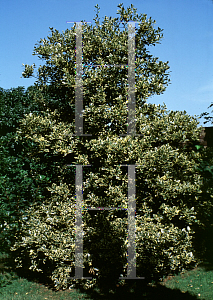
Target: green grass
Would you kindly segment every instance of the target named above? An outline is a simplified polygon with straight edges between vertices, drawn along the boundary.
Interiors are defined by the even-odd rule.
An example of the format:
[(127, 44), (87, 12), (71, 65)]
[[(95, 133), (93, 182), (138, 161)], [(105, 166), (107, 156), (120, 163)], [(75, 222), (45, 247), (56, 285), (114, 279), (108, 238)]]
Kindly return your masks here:
[(116, 291), (104, 295), (97, 289), (85, 291), (82, 288), (62, 291), (56, 291), (46, 284), (40, 282), (37, 278), (33, 278), (28, 275), (20, 277), (14, 271), (7, 254), (0, 254), (0, 299), (9, 300), (23, 300), (28, 299), (32, 300), (49, 299), (125, 299), (143, 299), (147, 300), (156, 299), (166, 299), (170, 300), (181, 299), (198, 299), (213, 300), (213, 265), (207, 264), (202, 265), (192, 270), (187, 271), (176, 276), (168, 276), (161, 282), (156, 285), (147, 285), (143, 284), (142, 280), (129, 280), (127, 284), (123, 286), (117, 287)]
[(192, 270), (182, 273), (176, 276), (171, 277), (171, 276), (166, 279), (164, 283), (165, 286), (171, 289), (178, 289), (182, 291), (182, 293), (184, 293), (188, 291), (191, 295), (195, 295), (199, 299), (212, 300), (213, 298), (213, 266), (212, 266), (208, 264), (204, 264)]
[(30, 299), (36, 300), (45, 299), (85, 299), (82, 294), (76, 291), (61, 291), (57, 292), (57, 293), (49, 289), (44, 285), (39, 284), (37, 283), (31, 282), (26, 279), (19, 278), (12, 281), (11, 284), (1, 288), (0, 300), (1, 299), (6, 299), (10, 300), (17, 299), (15, 300)]
[(12, 265), (11, 267), (11, 262), (6, 253), (1, 253), (0, 258), (0, 299), (11, 300), (15, 299), (16, 300), (22, 300), (29, 299), (33, 300), (48, 299), (85, 299), (82, 293), (75, 289), (75, 290), (58, 291), (58, 292), (54, 291), (47, 285), (40, 283), (37, 278), (33, 279), (27, 279), (23, 277), (18, 276), (16, 272), (14, 272)]

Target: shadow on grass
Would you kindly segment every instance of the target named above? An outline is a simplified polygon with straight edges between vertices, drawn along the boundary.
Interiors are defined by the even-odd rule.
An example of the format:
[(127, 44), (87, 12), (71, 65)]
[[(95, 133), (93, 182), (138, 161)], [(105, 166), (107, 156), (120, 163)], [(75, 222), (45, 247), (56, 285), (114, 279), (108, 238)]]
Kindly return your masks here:
[[(198, 231), (197, 236), (197, 245), (201, 244), (203, 243), (205, 250), (205, 251), (200, 257), (203, 262), (204, 263), (199, 264), (199, 267), (201, 267), (206, 271), (212, 271), (213, 269), (213, 254), (212, 256), (213, 250), (213, 223), (206, 225), (205, 232), (204, 230)], [(211, 218), (213, 221), (213, 212)]]
[(84, 291), (86, 290), (79, 288), (80, 291), (87, 294), (86, 299), (98, 299), (102, 300), (115, 299), (139, 299), (152, 300), (156, 299), (173, 300), (191, 300), (200, 299), (198, 296), (192, 295), (188, 292), (183, 292), (178, 289), (170, 289), (158, 283), (156, 286), (149, 286), (145, 285), (139, 280), (131, 280), (131, 286), (127, 285), (121, 286), (116, 289), (113, 293), (104, 293), (106, 294), (101, 293), (96, 289)]
[(1, 253), (0, 254), (0, 274), (1, 278), (0, 283), (0, 287), (2, 287), (11, 284), (13, 280), (19, 279), (20, 278), (24, 278), (30, 281), (43, 284), (44, 285), (53, 288), (53, 285), (51, 285), (51, 280), (42, 274), (34, 272), (33, 271), (20, 268), (20, 269), (15, 267), (14, 257), (10, 255), (9, 255), (5, 252)]

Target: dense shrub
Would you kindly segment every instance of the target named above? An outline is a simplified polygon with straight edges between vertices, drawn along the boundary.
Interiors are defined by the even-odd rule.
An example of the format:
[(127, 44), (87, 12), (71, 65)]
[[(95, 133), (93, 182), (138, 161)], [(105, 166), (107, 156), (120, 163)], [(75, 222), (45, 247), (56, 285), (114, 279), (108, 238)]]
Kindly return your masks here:
[[(191, 129), (187, 132), (194, 136), (197, 130), (197, 122), (185, 114), (167, 112), (159, 106), (154, 108), (154, 115), (159, 117), (154, 124), (151, 120), (146, 120), (146, 125), (152, 133), (147, 136), (147, 131), (141, 129), (148, 108), (144, 104), (142, 117), (138, 119), (140, 131), (145, 137), (141, 140), (134, 140), (130, 137), (126, 137), (117, 141), (118, 137), (109, 136), (83, 143), (87, 151), (78, 152), (82, 164), (88, 164), (86, 153), (94, 152), (89, 161), (93, 166), (92, 171), (88, 170), (84, 172), (84, 205), (94, 207), (127, 207), (127, 174), (118, 166), (124, 152), (129, 153), (129, 157), (125, 156), (127, 165), (134, 161), (141, 164), (137, 167), (136, 196), (136, 205), (137, 209), (136, 222), (137, 275), (156, 280), (172, 271), (179, 271), (197, 261), (193, 245), (193, 229), (204, 224), (209, 205), (210, 195), (206, 201), (202, 201), (203, 194), (202, 187), (203, 181), (201, 176), (196, 169), (199, 164), (200, 153), (185, 150), (174, 146), (177, 134), (183, 140), (182, 129), (179, 124), (180, 119), (185, 129), (190, 123)], [(66, 287), (74, 281), (68, 279), (75, 263), (73, 257), (74, 242), (75, 190), (74, 173), (72, 178), (64, 176), (63, 183), (57, 185), (53, 183), (48, 189), (59, 190), (56, 194), (46, 198), (43, 204), (29, 208), (27, 220), (22, 219), (22, 229), (12, 250), (16, 250), (20, 262), (25, 261), (22, 250), (31, 258), (29, 268), (46, 272), (45, 266), (40, 264), (47, 260), (51, 261), (52, 269), (51, 277), (57, 288)], [(101, 211), (93, 212), (85, 211), (83, 216), (84, 226), (84, 254), (85, 272), (90, 266), (100, 271), (93, 281), (104, 283), (109, 276), (114, 284), (121, 273), (125, 276), (127, 268), (127, 213), (120, 211)], [(72, 148), (74, 156), (81, 147), (74, 143), (66, 148), (61, 142), (61, 149), (59, 146), (61, 139), (52, 146), (51, 142), (54, 131), (61, 138), (65, 132), (61, 123), (47, 122), (47, 118), (40, 118), (40, 124), (36, 116), (30, 115), (22, 122), (20, 136), (25, 134), (36, 143), (40, 152), (60, 151), (62, 156), (65, 152), (70, 153)], [(172, 142), (156, 147), (151, 147), (159, 135), (158, 125), (161, 121), (165, 135)], [(36, 138), (35, 133), (34, 123), (51, 133), (44, 138)], [(108, 161), (107, 169), (103, 164), (106, 156)], [(72, 168), (63, 166), (65, 171)], [(64, 244), (66, 235), (70, 237)], [(60, 193), (65, 194), (62, 201)], [(87, 285), (91, 284), (85, 280)], [(31, 129), (28, 124), (32, 124)]]
[[(84, 83), (85, 89), (84, 132), (93, 136), (74, 136), (74, 118), (75, 70), (73, 66), (75, 59), (75, 35), (74, 28), (61, 34), (51, 28), (52, 34), (48, 41), (44, 38), (34, 51), (46, 60), (46, 65), (40, 67), (38, 79), (41, 89), (36, 100), (43, 105), (44, 111), (39, 116), (31, 112), (22, 119), (17, 130), (16, 141), (33, 145), (28, 151), (27, 158), (37, 163), (36, 177), (41, 174), (50, 178), (41, 189), (43, 197), (42, 203), (37, 202), (25, 209), (25, 215), (20, 219), (21, 227), (11, 248), (15, 254), (17, 267), (21, 266), (48, 274), (57, 289), (66, 288), (74, 283), (83, 282), (86, 287), (97, 285), (101, 286), (114, 287), (121, 275), (127, 276), (127, 231), (128, 225), (127, 212), (123, 210), (83, 211), (84, 249), (84, 276), (93, 276), (93, 281), (68, 278), (74, 276), (75, 225), (75, 168), (67, 165), (92, 165), (84, 168), (83, 185), (83, 206), (88, 207), (128, 207), (128, 180), (127, 169), (119, 164), (133, 165), (137, 164), (136, 169), (136, 256), (137, 276), (146, 276), (146, 281), (157, 280), (165, 274), (179, 271), (199, 261), (199, 256), (193, 240), (195, 230), (203, 227), (212, 205), (210, 192), (203, 189), (203, 178), (199, 168), (203, 154), (180, 146), (188, 141), (198, 141), (200, 129), (197, 120), (183, 112), (166, 111), (166, 106), (147, 104), (146, 100), (150, 95), (163, 93), (168, 82), (167, 65), (148, 54), (146, 47), (159, 42), (161, 29), (154, 30), (151, 19), (146, 20), (146, 15), (138, 16), (132, 5), (126, 12), (120, 4), (120, 21), (138, 20), (142, 23), (136, 34), (136, 115), (136, 129), (140, 136), (129, 135), (122, 137), (118, 134), (126, 134), (127, 106), (127, 70), (110, 69), (104, 68), (95, 72), (90, 70), (85, 73)], [(118, 31), (117, 19), (105, 19), (102, 28), (96, 18), (97, 28), (84, 27), (84, 62), (97, 60), (97, 64), (127, 64), (127, 28), (122, 32)], [(47, 102), (42, 94), (46, 91), (50, 98)], [(26, 68), (24, 76), (28, 77)], [(100, 44), (101, 37), (105, 42)]]

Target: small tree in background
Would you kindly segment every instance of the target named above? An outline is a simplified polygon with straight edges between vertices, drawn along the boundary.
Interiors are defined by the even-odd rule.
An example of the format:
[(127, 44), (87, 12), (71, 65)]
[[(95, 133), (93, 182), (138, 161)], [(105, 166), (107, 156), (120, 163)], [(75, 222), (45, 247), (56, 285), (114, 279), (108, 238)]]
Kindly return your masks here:
[[(83, 182), (83, 199), (85, 207), (128, 207), (128, 182), (127, 169), (119, 164), (139, 164), (136, 168), (136, 254), (137, 276), (146, 276), (146, 282), (159, 279), (169, 273), (175, 273), (199, 261), (199, 256), (193, 244), (194, 231), (204, 226), (211, 207), (210, 194), (204, 193), (202, 176), (197, 169), (201, 153), (179, 146), (188, 141), (198, 141), (200, 129), (197, 120), (183, 112), (166, 111), (166, 106), (145, 103), (149, 97), (164, 92), (169, 82), (168, 73), (168, 65), (149, 54), (147, 47), (159, 43), (163, 35), (160, 28), (154, 30), (152, 19), (144, 15), (138, 15), (132, 4), (127, 10), (119, 3), (118, 18), (105, 18), (101, 26), (97, 14), (95, 19), (96, 27), (83, 24), (83, 64), (92, 64), (90, 69), (85, 69), (83, 82), (84, 92), (84, 134), (92, 134), (92, 137), (75, 136), (75, 26), (61, 34), (51, 28), (51, 36), (40, 41), (33, 53), (46, 60), (46, 64), (39, 67), (36, 85), (38, 92), (35, 99), (43, 108), (42, 114), (38, 115), (33, 113), (26, 115), (21, 122), (17, 134), (16, 140), (21, 142), (28, 141), (34, 145), (26, 154), (29, 160), (37, 163), (38, 167), (46, 162), (45, 176), (51, 178), (49, 186), (45, 185), (46, 193), (42, 203), (36, 203), (27, 209), (25, 215), (21, 220), (22, 226), (11, 249), (15, 254), (18, 266), (44, 273), (51, 278), (57, 288), (67, 288), (72, 283), (83, 282), (85, 287), (98, 285), (102, 287), (114, 287), (122, 273), (125, 278), (127, 272), (127, 212), (116, 210), (91, 211), (83, 210), (84, 249), (84, 277), (94, 275), (93, 281), (69, 279), (75, 275), (75, 226), (75, 169), (66, 164), (92, 165), (84, 169)], [(144, 137), (118, 135), (127, 133), (127, 102), (128, 88), (127, 79), (128, 69), (115, 67), (92, 68), (92, 65), (115, 65), (128, 64), (128, 36), (127, 23), (130, 20), (139, 22), (135, 37), (136, 49), (136, 76), (135, 80), (136, 116), (136, 131)], [(26, 78), (33, 73), (28, 65), (23, 74)], [(124, 26), (124, 32), (119, 30), (119, 20)], [(45, 95), (49, 97), (47, 102)]]
[[(24, 87), (12, 88), (8, 90), (0, 89), (0, 176), (0, 225), (1, 229), (0, 238), (1, 251), (10, 248), (15, 232), (19, 231), (20, 221), (20, 216), (24, 217), (25, 211), (30, 205), (37, 203), (41, 204), (47, 193), (46, 186), (49, 186), (51, 181), (56, 182), (64, 163), (63, 159), (58, 160), (57, 155), (55, 158), (56, 162), (54, 162), (54, 157), (51, 158), (51, 161), (40, 160), (38, 165), (36, 160), (31, 157), (36, 145), (30, 139), (18, 139), (16, 130), (19, 128), (19, 121), (26, 115), (31, 114), (41, 116), (43, 108), (40, 103), (43, 96), (35, 86), (29, 86), (25, 92)], [(46, 94), (44, 99), (50, 108), (53, 104)], [(36, 101), (39, 96), (40, 102)], [(50, 170), (47, 169), (51, 166)]]
[[(213, 117), (209, 116), (209, 113), (205, 112), (203, 112), (202, 114), (201, 112), (200, 118), (204, 116), (204, 119), (207, 121), (204, 121), (204, 125), (205, 124), (211, 121), (211, 124), (213, 124)], [(208, 109), (213, 106), (213, 103), (211, 103), (209, 107), (208, 108)], [(210, 112), (213, 113), (213, 111)]]
[(25, 159), (25, 153), (30, 145), (29, 143), (24, 145), (17, 141), (15, 141), (16, 132), (20, 120), (27, 114), (31, 112), (35, 114), (39, 112), (39, 107), (37, 103), (33, 101), (32, 92), (35, 91), (35, 87), (29, 87), (26, 92), (23, 86), (16, 88), (12, 88), (9, 90), (0, 89), (0, 159), (0, 197), (1, 243), (1, 250), (8, 248), (11, 244), (11, 240), (16, 230), (18, 230), (19, 220), (22, 213), (24, 213), (24, 209), (31, 204), (38, 196), (37, 182), (32, 178), (30, 178), (30, 172), (29, 164), (31, 167), (31, 172), (33, 168), (33, 161), (30, 162)]

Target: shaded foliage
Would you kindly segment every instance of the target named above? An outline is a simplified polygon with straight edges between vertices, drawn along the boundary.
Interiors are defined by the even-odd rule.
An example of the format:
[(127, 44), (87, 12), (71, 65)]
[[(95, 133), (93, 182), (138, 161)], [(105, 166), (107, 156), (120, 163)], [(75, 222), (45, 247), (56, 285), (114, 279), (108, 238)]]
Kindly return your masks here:
[[(43, 155), (36, 159), (32, 158), (33, 154), (36, 150), (36, 144), (28, 139), (22, 139), (22, 141), (17, 139), (17, 130), (20, 120), (27, 114), (32, 113), (35, 115), (42, 115), (43, 107), (36, 100), (38, 90), (32, 86), (25, 91), (24, 87), (12, 88), (8, 91), (1, 88), (0, 95), (0, 117), (1, 121), (0, 132), (0, 198), (1, 240), (1, 244), (3, 248), (11, 244), (11, 240), (16, 232), (20, 227), (20, 217), (25, 215), (25, 209), (34, 203), (41, 203), (48, 192), (44, 187), (51, 181), (57, 182), (57, 176), (60, 172), (61, 164), (59, 167), (57, 155), (53, 156)], [(70, 176), (69, 170), (67, 175)]]

